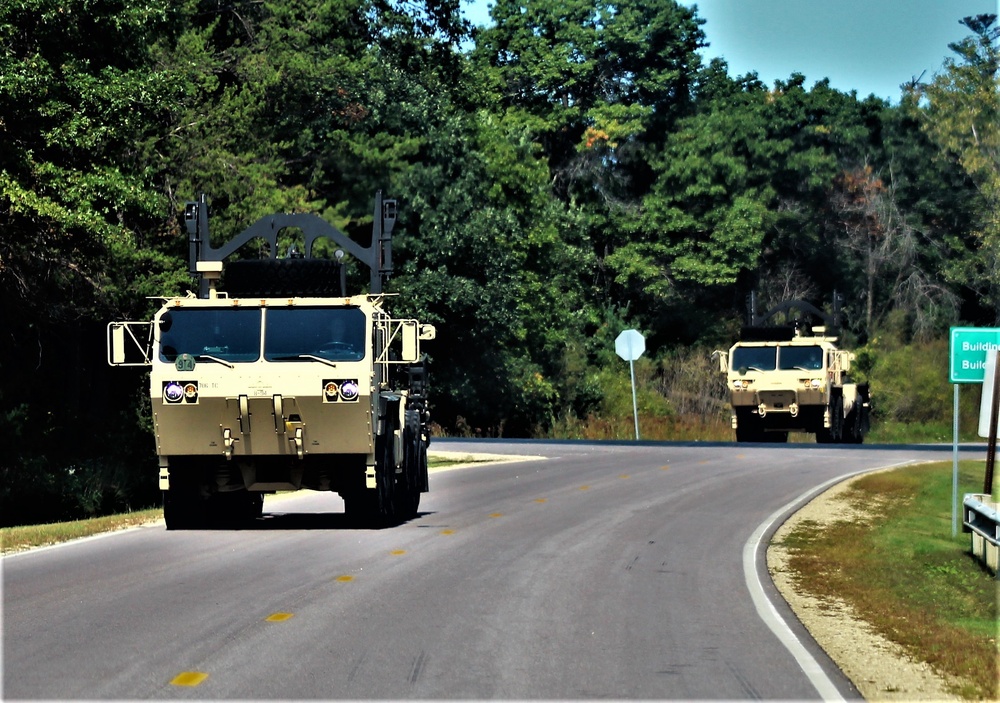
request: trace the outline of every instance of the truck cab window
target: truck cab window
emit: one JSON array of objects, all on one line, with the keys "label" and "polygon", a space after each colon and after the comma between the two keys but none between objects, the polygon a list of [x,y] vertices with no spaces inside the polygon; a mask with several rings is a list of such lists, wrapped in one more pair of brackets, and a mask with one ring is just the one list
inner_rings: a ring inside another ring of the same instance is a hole
[{"label": "truck cab window", "polygon": [[159,356],[162,361],[174,362],[179,354],[189,354],[196,358],[208,356],[231,362],[253,362],[259,358],[260,346],[261,312],[259,308],[228,309],[198,308],[181,308],[169,311],[170,323],[160,336]]},{"label": "truck cab window", "polygon": [[776,369],[776,347],[737,347],[732,351],[731,366],[734,371],[744,372],[748,370],[767,371]]},{"label": "truck cab window", "polygon": [[805,370],[819,370],[823,368],[823,349],[819,346],[788,346],[780,348],[779,365],[780,370],[790,370],[794,369]]},{"label": "truck cab window", "polygon": [[264,358],[268,361],[290,361],[317,357],[330,361],[358,361],[365,357],[366,316],[360,309],[347,307],[291,307],[287,308],[268,308],[265,331]]}]

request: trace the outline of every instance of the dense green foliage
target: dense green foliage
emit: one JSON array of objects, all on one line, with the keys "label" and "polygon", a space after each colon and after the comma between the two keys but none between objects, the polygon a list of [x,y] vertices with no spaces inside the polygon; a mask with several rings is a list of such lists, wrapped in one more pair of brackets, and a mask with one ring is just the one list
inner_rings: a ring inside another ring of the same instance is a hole
[{"label": "dense green foliage", "polygon": [[930,82],[906,87],[895,105],[834,90],[824,81],[809,87],[797,73],[769,88],[753,74],[731,78],[723,61],[701,64],[702,19],[675,0],[496,0],[492,28],[472,28],[460,18],[458,0],[270,0],[228,3],[200,0],[24,0],[0,4],[0,372],[0,513],[5,521],[47,519],[153,502],[153,458],[142,375],[106,368],[103,326],[112,319],[146,319],[155,305],[146,296],[177,294],[190,287],[180,215],[185,200],[208,194],[214,236],[226,240],[265,213],[315,211],[363,242],[370,229],[373,195],[379,188],[402,205],[395,243],[397,310],[439,325],[439,338],[431,347],[435,418],[446,431],[537,436],[617,414],[623,364],[613,354],[613,339],[626,326],[644,331],[650,352],[643,402],[652,418],[694,415],[716,420],[719,409],[712,380],[682,379],[672,367],[688,348],[707,351],[730,342],[753,290],[763,307],[793,296],[826,303],[835,290],[844,295],[853,339],[861,344],[880,335],[902,346],[942,337],[951,324],[993,324],[1000,313],[1000,150],[997,23],[992,15],[965,19],[969,34]]}]

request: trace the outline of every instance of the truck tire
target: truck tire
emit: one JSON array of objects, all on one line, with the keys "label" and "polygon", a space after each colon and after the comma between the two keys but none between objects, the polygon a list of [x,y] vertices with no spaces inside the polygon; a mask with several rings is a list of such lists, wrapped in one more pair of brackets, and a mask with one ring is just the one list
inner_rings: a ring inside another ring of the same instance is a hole
[{"label": "truck tire", "polygon": [[736,438],[737,443],[758,442],[765,442],[763,428],[759,418],[754,413],[744,409],[738,409],[736,412],[737,417]]},{"label": "truck tire", "polygon": [[829,410],[830,416],[830,428],[819,428],[816,433],[816,439],[817,443],[839,443],[844,441],[844,426],[843,403],[843,396],[836,394],[831,397]]},{"label": "truck tire", "polygon": [[414,411],[406,411],[403,439],[404,451],[403,471],[397,477],[394,495],[396,502],[395,509],[397,518],[402,521],[411,519],[417,515],[419,507],[421,488],[421,452],[422,446],[419,414]]},{"label": "truck tire", "polygon": [[205,501],[197,491],[177,489],[163,491],[163,506],[164,518],[167,530],[201,529],[206,526],[207,518]]},{"label": "truck tire", "polygon": [[397,523],[395,492],[396,483],[391,433],[389,437],[376,437],[376,486],[373,490],[365,487],[352,490],[343,495],[346,513],[353,522],[366,527],[378,528],[391,526]]}]

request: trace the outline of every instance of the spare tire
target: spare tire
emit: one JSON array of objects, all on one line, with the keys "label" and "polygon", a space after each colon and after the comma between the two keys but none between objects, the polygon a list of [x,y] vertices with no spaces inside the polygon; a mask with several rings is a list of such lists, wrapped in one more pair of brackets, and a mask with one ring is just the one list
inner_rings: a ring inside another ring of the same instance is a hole
[{"label": "spare tire", "polygon": [[259,259],[234,261],[225,265],[222,287],[230,297],[338,297],[342,294],[340,288],[340,263],[329,259]]}]

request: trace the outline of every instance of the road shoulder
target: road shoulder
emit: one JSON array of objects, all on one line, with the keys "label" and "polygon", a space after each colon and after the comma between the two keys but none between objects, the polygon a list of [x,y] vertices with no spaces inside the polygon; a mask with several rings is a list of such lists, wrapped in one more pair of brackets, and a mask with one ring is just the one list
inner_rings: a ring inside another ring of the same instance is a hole
[{"label": "road shoulder", "polygon": [[857,617],[849,605],[842,601],[817,598],[799,588],[788,566],[789,551],[781,544],[786,536],[802,523],[808,521],[824,526],[839,521],[852,521],[861,515],[844,497],[859,475],[832,487],[809,502],[782,524],[774,534],[767,552],[767,563],[769,574],[782,596],[819,645],[841,669],[868,701],[963,700],[951,692],[956,681],[945,677],[935,671],[926,663],[913,660],[900,646],[874,631],[870,624]]}]

